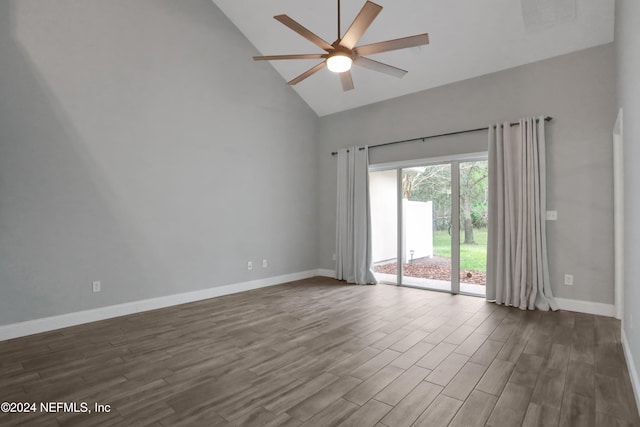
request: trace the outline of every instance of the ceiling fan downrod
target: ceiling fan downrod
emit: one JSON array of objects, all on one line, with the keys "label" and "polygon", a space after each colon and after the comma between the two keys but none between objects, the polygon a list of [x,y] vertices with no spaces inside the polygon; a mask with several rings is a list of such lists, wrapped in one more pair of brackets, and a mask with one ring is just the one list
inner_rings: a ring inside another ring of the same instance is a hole
[{"label": "ceiling fan downrod", "polygon": [[338,18],[337,35],[339,41],[341,37],[341,31],[340,12],[340,0],[337,0],[338,4],[337,16]]}]

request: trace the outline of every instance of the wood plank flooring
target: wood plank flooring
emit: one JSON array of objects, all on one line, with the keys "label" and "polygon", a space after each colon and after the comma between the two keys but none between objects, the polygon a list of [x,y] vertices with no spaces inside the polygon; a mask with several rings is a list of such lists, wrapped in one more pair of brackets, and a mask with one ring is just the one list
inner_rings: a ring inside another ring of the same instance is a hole
[{"label": "wood plank flooring", "polygon": [[0,425],[63,426],[125,425],[132,426],[391,426],[640,426],[640,422],[620,342],[620,323],[614,319],[568,312],[528,312],[487,303],[483,299],[390,286],[351,286],[325,277],[306,280],[0,342],[0,400],[12,402],[86,402],[92,410],[95,403],[110,405],[110,413],[58,413],[0,414]]}]

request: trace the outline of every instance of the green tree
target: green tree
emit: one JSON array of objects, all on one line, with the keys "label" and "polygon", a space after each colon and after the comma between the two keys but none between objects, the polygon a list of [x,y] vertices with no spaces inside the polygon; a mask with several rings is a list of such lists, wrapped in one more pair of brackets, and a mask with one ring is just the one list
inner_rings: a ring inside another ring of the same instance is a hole
[{"label": "green tree", "polygon": [[[432,201],[434,222],[436,230],[444,230],[450,226],[451,218],[451,169],[449,164],[444,164],[418,168],[408,168],[403,170],[402,185],[402,197],[414,201]],[[486,214],[487,200],[486,187],[488,176],[488,165],[486,161],[478,161],[474,162],[460,162],[460,213],[461,227],[464,233],[464,244],[471,245],[475,244],[473,227],[486,227]]]},{"label": "green tree", "polygon": [[444,164],[418,168],[403,169],[402,192],[402,197],[412,201],[432,202],[434,227],[439,230],[445,230],[449,227],[451,219],[451,205],[450,201],[451,191],[450,187],[451,177],[449,164]]},{"label": "green tree", "polygon": [[[464,240],[463,244],[472,245],[476,244],[473,233],[474,224],[473,217],[473,208],[485,206],[487,197],[486,192],[488,173],[488,165],[486,161],[478,161],[474,162],[466,162],[460,163],[460,202],[461,220],[464,231]],[[480,214],[476,211],[476,216],[484,216],[482,211]]]}]

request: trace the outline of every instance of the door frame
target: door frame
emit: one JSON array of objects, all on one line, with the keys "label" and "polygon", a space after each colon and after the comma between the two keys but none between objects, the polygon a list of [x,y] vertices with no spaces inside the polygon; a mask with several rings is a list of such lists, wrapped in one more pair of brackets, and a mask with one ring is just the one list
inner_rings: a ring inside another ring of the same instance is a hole
[{"label": "door frame", "polygon": [[614,185],[614,282],[615,318],[622,320],[624,315],[624,164],[623,117],[623,110],[620,108],[613,131]]}]

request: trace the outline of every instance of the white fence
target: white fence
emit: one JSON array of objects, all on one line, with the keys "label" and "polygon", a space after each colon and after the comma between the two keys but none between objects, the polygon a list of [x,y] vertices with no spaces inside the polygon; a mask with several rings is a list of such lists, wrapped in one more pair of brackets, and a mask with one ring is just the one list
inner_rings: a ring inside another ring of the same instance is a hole
[{"label": "white fence", "polygon": [[403,253],[404,256],[403,263],[420,258],[433,256],[433,240],[432,201],[427,202],[411,201],[403,198],[403,240],[404,244]]},{"label": "white fence", "polygon": [[[372,258],[374,263],[389,260],[397,259],[397,205],[396,201],[397,193],[397,176],[395,170],[370,173],[371,214],[372,226]],[[403,262],[408,262],[413,259],[433,256],[433,213],[431,201],[425,202],[410,201],[403,199]]]}]

